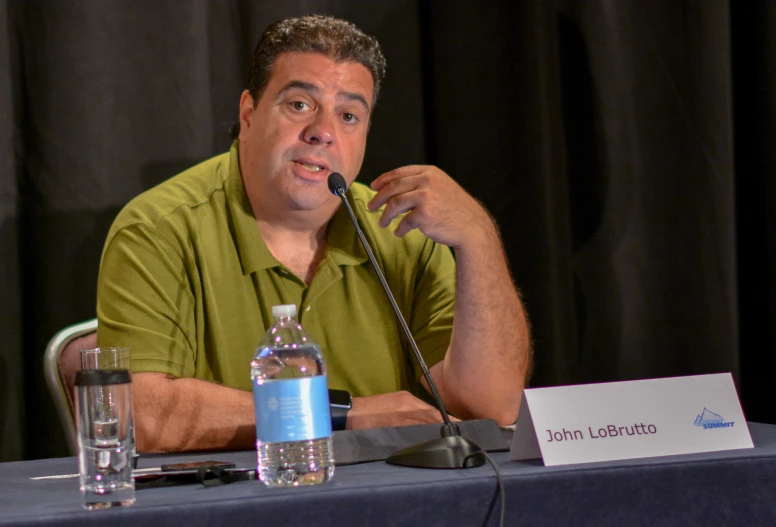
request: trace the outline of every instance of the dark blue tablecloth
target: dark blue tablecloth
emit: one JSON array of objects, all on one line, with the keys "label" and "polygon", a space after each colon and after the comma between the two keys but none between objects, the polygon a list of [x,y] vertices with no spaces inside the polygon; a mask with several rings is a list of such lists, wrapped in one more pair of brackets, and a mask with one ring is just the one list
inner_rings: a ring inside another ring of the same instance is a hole
[{"label": "dark blue tablecloth", "polygon": [[[397,467],[378,462],[336,468],[335,478],[325,485],[309,488],[269,489],[254,480],[207,488],[196,484],[137,491],[137,504],[129,508],[86,512],[81,508],[77,479],[32,481],[29,477],[77,472],[76,459],[66,458],[0,464],[0,525],[124,526],[236,526],[280,525],[284,526],[397,525],[483,525],[497,484],[489,465],[469,470],[428,470]],[[544,467],[540,461],[510,462],[506,453],[493,454],[504,476],[507,498],[507,524],[532,526],[581,525],[629,526],[634,525],[776,525],[776,426],[750,423],[755,449],[559,467]],[[144,457],[140,467],[158,466],[162,462],[214,459],[234,461],[239,466],[250,467],[256,462],[254,452]],[[497,509],[487,525],[496,525]]]}]

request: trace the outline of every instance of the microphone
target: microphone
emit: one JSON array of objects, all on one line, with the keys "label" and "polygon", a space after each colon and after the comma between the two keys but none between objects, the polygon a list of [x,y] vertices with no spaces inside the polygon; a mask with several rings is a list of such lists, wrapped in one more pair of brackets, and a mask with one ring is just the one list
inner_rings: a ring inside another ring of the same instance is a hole
[{"label": "microphone", "polygon": [[391,464],[424,468],[469,468],[484,465],[485,459],[482,450],[475,444],[461,436],[459,426],[451,421],[432,377],[381,269],[362,230],[346,195],[346,181],[340,173],[332,172],[327,180],[329,190],[335,195],[341,198],[357,234],[379,279],[396,316],[411,347],[430,389],[444,422],[440,438],[396,452],[385,461]]}]

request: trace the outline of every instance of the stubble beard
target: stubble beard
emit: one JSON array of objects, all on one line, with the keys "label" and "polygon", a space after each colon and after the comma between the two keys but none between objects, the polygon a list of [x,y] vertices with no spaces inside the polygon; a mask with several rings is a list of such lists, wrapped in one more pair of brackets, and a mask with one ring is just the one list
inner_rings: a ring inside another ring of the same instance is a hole
[{"label": "stubble beard", "polygon": [[298,180],[295,175],[291,174],[291,181],[287,180],[283,190],[289,210],[301,212],[306,211],[315,211],[325,205],[329,196],[329,192],[325,182],[321,182],[315,183]]}]

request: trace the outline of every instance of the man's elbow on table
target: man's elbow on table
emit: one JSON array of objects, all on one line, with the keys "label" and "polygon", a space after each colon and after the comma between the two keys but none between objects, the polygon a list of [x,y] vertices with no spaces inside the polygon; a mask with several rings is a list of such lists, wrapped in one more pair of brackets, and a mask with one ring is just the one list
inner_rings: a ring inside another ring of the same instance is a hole
[{"label": "man's elbow on table", "polygon": [[492,402],[488,403],[475,404],[470,400],[463,404],[455,405],[457,412],[456,414],[463,419],[491,419],[497,422],[498,426],[505,426],[514,424],[517,418],[521,400],[521,393],[516,393],[509,396],[497,403]]}]

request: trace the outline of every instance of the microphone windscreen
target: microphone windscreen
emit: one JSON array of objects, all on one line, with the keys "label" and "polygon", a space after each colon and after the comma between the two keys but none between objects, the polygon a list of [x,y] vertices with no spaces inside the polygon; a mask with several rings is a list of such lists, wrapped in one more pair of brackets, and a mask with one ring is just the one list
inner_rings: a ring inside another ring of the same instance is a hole
[{"label": "microphone windscreen", "polygon": [[332,172],[328,177],[327,181],[329,190],[334,194],[337,195],[340,190],[344,193],[347,187],[344,177],[338,172]]}]

